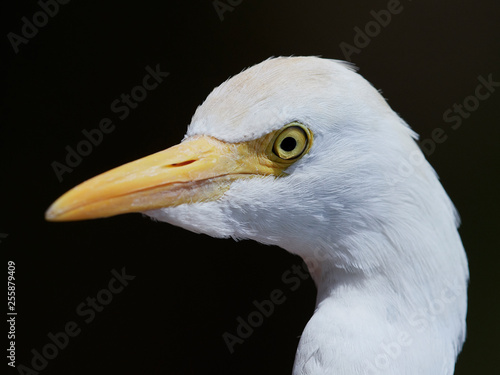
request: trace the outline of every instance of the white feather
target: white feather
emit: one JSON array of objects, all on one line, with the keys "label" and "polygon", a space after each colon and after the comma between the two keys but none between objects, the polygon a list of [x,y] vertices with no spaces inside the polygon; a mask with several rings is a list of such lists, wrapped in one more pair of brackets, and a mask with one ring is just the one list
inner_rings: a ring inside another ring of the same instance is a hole
[{"label": "white feather", "polygon": [[[314,132],[314,143],[309,153],[287,170],[288,176],[282,178],[266,177],[235,181],[221,199],[213,202],[189,204],[148,212],[150,216],[209,236],[248,239],[279,246],[302,257],[306,262],[318,288],[317,307],[301,338],[293,371],[293,375],[346,374],[442,375],[453,373],[455,361],[465,337],[466,295],[468,272],[466,256],[457,230],[458,218],[453,205],[414,140],[416,136],[373,87],[345,63],[313,57],[281,57],[267,60],[228,80],[214,90],[197,110],[185,137],[206,134],[230,143],[255,139],[293,121],[300,121]],[[412,173],[402,173],[402,167],[410,165]]]}]

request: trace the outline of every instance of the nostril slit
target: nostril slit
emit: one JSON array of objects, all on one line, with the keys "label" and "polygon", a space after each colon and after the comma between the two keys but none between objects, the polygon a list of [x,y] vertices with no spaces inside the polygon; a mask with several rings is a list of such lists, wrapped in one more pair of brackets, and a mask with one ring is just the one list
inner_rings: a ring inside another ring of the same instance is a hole
[{"label": "nostril slit", "polygon": [[193,163],[197,160],[189,160],[182,162],[178,163],[174,163],[169,165],[166,166],[168,167],[179,167],[188,165]]}]

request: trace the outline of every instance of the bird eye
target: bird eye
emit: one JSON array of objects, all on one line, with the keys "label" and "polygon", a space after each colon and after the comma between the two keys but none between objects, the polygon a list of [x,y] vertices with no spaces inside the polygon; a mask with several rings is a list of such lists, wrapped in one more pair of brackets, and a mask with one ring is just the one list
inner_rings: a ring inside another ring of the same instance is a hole
[{"label": "bird eye", "polygon": [[295,159],[301,156],[308,148],[310,138],[311,138],[309,130],[298,123],[291,123],[282,130],[274,140],[273,151],[275,155],[282,159],[287,160]]}]

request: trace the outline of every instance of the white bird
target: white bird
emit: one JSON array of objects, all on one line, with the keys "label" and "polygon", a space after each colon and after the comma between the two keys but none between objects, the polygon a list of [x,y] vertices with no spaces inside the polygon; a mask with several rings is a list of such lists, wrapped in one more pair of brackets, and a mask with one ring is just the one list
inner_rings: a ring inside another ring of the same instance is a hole
[{"label": "white bird", "polygon": [[215,237],[255,240],[262,243],[276,245],[305,259],[317,287],[317,306],[300,339],[293,370],[294,375],[344,374],[443,375],[453,373],[456,359],[465,339],[468,272],[467,260],[457,229],[459,219],[451,201],[415,142],[416,135],[389,106],[380,94],[347,63],[313,57],[281,57],[267,60],[244,71],[215,88],[197,109],[183,141],[178,145],[114,169],[81,184],[58,199],[47,211],[46,218],[52,221],[76,220],[110,216],[128,212],[142,212],[155,219]]}]

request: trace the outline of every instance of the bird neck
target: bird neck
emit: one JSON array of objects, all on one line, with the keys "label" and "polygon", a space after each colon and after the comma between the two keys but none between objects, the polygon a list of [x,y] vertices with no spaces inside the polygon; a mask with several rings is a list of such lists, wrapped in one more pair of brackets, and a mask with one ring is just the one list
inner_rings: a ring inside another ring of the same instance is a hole
[{"label": "bird neck", "polygon": [[[378,267],[353,269],[345,265],[340,267],[336,253],[341,251],[356,254],[356,249],[342,248],[345,244],[332,246],[327,253],[318,252],[322,257],[303,257],[318,288],[316,310],[301,336],[294,367],[293,375],[320,374],[420,374],[452,374],[457,354],[463,342],[466,298],[466,283],[464,274],[459,278],[449,278],[457,272],[449,272],[449,265],[441,265],[439,259],[428,259],[428,269],[424,273],[417,260],[403,255],[412,251],[411,246],[399,245],[396,249],[394,243],[405,244],[394,237],[384,242],[378,234],[373,233],[373,239],[365,233],[354,242],[363,243],[363,252],[378,251],[368,244],[386,245],[387,253],[393,254],[392,262],[380,263]],[[432,249],[422,248],[418,251],[430,256]],[[421,247],[429,247],[432,242],[421,240]],[[333,259],[324,254],[333,254]],[[456,266],[454,259],[449,262]]]}]

